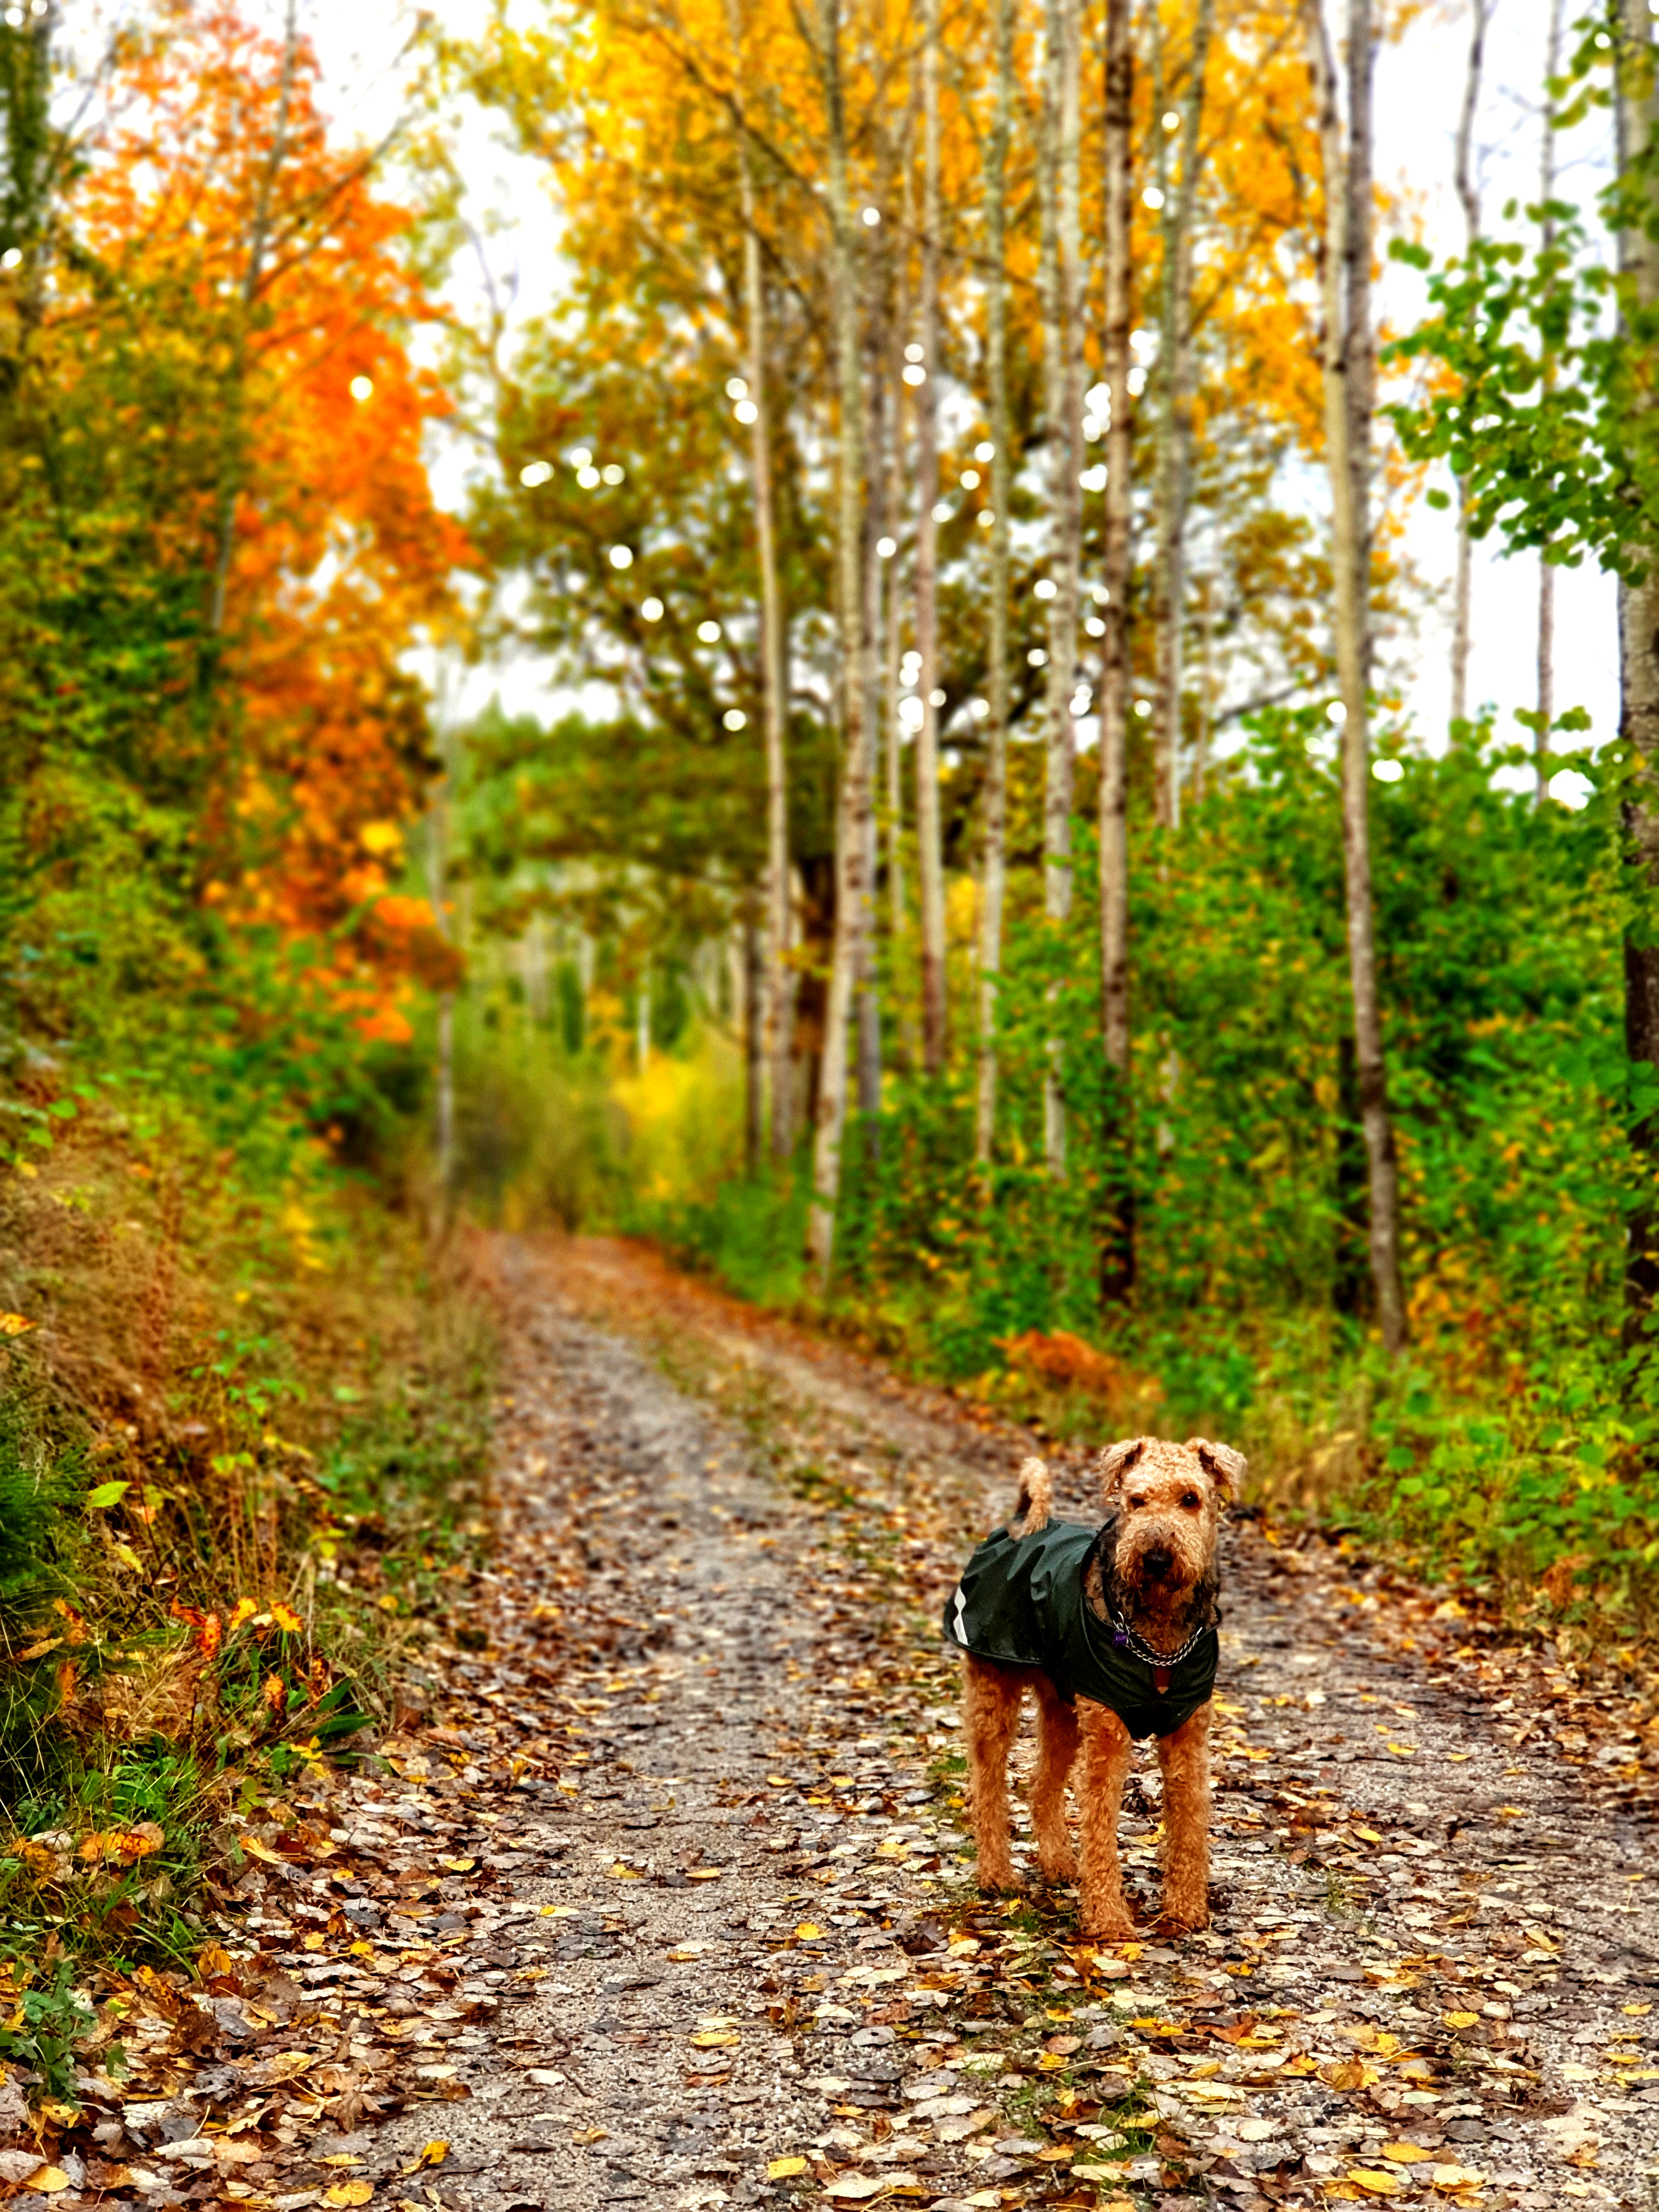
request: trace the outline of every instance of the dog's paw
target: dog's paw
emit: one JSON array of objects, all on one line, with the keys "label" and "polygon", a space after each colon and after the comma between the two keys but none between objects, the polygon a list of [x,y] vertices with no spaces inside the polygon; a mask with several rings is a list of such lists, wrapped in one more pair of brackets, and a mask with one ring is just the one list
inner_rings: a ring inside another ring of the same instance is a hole
[{"label": "dog's paw", "polygon": [[1171,1934],[1181,1935],[1200,1931],[1211,1924],[1207,1902],[1166,1899],[1161,1917],[1164,1925]]},{"label": "dog's paw", "polygon": [[1082,1916],[1081,1932],[1092,1940],[1115,1943],[1127,1942],[1133,1940],[1135,1934],[1134,1923],[1127,1911],[1089,1912],[1086,1909]]},{"label": "dog's paw", "polygon": [[1022,1885],[1011,1863],[1005,1866],[983,1863],[976,1869],[975,1879],[978,1888],[988,1894],[1018,1893]]}]

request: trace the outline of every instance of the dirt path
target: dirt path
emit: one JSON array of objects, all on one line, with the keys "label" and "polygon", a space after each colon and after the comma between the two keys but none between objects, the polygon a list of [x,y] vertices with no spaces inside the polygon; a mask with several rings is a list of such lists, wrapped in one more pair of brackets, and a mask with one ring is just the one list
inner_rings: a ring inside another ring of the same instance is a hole
[{"label": "dirt path", "polygon": [[[1659,2204],[1659,1942],[1638,1707],[1591,1698],[1563,1669],[1518,1664],[1453,1607],[1406,1596],[1322,1543],[1295,1550],[1243,1524],[1229,1532],[1213,1929],[1103,1951],[1078,1942],[1071,1892],[984,1901],[965,1881],[952,1662],[935,1633],[939,1601],[969,1543],[1006,1514],[1019,1440],[839,1349],[756,1317],[626,1246],[513,1243],[498,1255],[514,1325],[500,1424],[499,1551],[433,1659],[428,1707],[306,1824],[268,1830],[240,1889],[244,1917],[213,1996],[216,2050],[154,2009],[95,2159],[71,2184],[155,2204],[223,2197],[256,2212],[380,2203],[412,2211],[808,2203],[1109,2206],[1401,2200],[1528,2208]],[[1155,1885],[1156,1770],[1148,1760],[1131,1807],[1128,1872],[1148,1904]]]}]

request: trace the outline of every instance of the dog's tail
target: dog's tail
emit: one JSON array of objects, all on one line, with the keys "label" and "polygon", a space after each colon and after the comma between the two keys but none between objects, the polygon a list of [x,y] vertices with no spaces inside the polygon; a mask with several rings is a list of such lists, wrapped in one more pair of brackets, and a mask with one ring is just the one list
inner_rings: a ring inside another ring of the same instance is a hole
[{"label": "dog's tail", "polygon": [[1021,1468],[1019,1492],[1013,1521],[1021,1522],[1020,1536],[1029,1536],[1047,1527],[1052,1510],[1052,1480],[1044,1462],[1035,1457],[1027,1460]]}]

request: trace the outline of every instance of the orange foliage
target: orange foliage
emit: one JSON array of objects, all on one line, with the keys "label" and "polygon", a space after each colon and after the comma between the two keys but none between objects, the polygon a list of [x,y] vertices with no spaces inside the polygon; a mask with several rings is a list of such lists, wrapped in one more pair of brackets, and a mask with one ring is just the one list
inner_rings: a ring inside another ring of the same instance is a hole
[{"label": "orange foliage", "polygon": [[416,216],[374,191],[369,157],[331,146],[316,104],[317,63],[303,40],[291,54],[222,5],[174,11],[161,36],[125,58],[121,119],[78,191],[76,215],[85,245],[125,291],[179,302],[164,336],[207,405],[216,406],[217,464],[179,526],[210,595],[222,566],[221,777],[209,822],[205,894],[228,918],[324,942],[316,971],[371,1036],[407,1034],[395,1001],[413,975],[446,974],[452,957],[424,902],[389,895],[404,850],[399,824],[418,811],[433,768],[422,692],[401,664],[412,644],[440,637],[453,622],[453,573],[471,557],[464,532],[434,502],[422,453],[425,433],[451,406],[440,380],[410,358],[410,337],[441,318],[413,248]]}]

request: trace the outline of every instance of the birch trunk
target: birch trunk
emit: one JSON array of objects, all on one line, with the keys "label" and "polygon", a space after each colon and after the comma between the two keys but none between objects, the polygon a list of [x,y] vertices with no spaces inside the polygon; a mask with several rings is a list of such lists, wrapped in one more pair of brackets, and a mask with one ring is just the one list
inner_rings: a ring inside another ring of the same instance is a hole
[{"label": "birch trunk", "polygon": [[855,236],[850,202],[840,0],[819,0],[820,49],[817,58],[826,108],[830,261],[831,328],[839,419],[836,523],[836,601],[841,629],[841,683],[844,735],[837,808],[835,919],[814,1146],[813,1194],[808,1224],[808,1251],[820,1294],[827,1293],[832,1262],[847,1103],[849,1023],[870,893],[866,861],[871,791],[870,737],[865,714],[867,641],[860,563],[864,476]]},{"label": "birch trunk", "polygon": [[[1489,0],[1471,0],[1472,29],[1455,151],[1455,183],[1465,220],[1466,251],[1472,249],[1480,235],[1480,204],[1471,164],[1474,125],[1480,100]],[[1451,667],[1451,719],[1454,723],[1468,720],[1468,668],[1470,648],[1472,545],[1469,529],[1468,487],[1465,478],[1457,478],[1457,532]]]},{"label": "birch trunk", "polygon": [[1014,0],[994,0],[995,91],[985,184],[988,261],[987,319],[988,416],[993,457],[991,464],[992,534],[988,638],[987,756],[982,794],[982,844],[979,956],[979,1023],[975,1155],[981,1166],[989,1165],[994,1145],[998,1075],[997,1025],[1006,883],[1006,753],[1009,707],[1008,635],[1010,554],[1009,504],[1012,487],[1007,372],[1006,169],[1012,130]]},{"label": "birch trunk", "polygon": [[1378,999],[1369,845],[1370,448],[1374,402],[1370,300],[1372,216],[1371,91],[1374,50],[1370,0],[1348,0],[1348,121],[1346,140],[1339,109],[1335,71],[1321,0],[1311,0],[1310,61],[1316,80],[1326,202],[1322,350],[1328,467],[1332,494],[1336,654],[1344,715],[1341,745],[1345,881],[1357,1081],[1368,1170],[1370,1264],[1382,1341],[1391,1357],[1405,1347],[1406,1328],[1400,1259],[1397,1160],[1388,1100]]},{"label": "birch trunk", "polygon": [[[888,526],[885,502],[889,415],[887,387],[879,349],[872,343],[867,369],[868,410],[867,463],[868,501],[864,526],[864,635],[866,641],[860,673],[864,693],[864,720],[872,753],[880,717],[878,653],[883,619],[884,564],[877,547]],[[860,1115],[866,1118],[866,1149],[878,1151],[882,1079],[882,1036],[874,896],[878,861],[878,821],[873,800],[867,811],[866,852],[867,923],[861,933],[858,1006],[858,1101]]]},{"label": "birch trunk", "polygon": [[1104,258],[1103,378],[1109,393],[1103,526],[1104,637],[1099,703],[1101,756],[1098,823],[1102,958],[1103,1048],[1107,1077],[1105,1146],[1111,1185],[1100,1259],[1103,1300],[1120,1303],[1133,1287],[1134,1255],[1133,1204],[1127,817],[1127,738],[1129,683],[1128,605],[1131,574],[1133,401],[1129,388],[1132,260],[1133,59],[1131,0],[1107,0],[1104,103]]},{"label": "birch trunk", "polygon": [[[1553,672],[1555,617],[1554,568],[1547,559],[1540,559],[1534,742],[1535,802],[1540,805],[1548,795],[1554,692]],[[1553,96],[1547,85],[1559,72],[1563,0],[1550,0],[1547,34],[1546,85],[1540,149],[1540,198],[1546,210],[1553,198],[1556,178],[1556,146]],[[1547,253],[1556,243],[1556,222],[1547,210],[1540,226],[1540,249]],[[1543,368],[1546,389],[1554,381],[1548,360]]]},{"label": "birch trunk", "polygon": [[763,1152],[765,1066],[763,967],[761,932],[757,920],[757,901],[752,895],[745,898],[742,931],[745,1083],[745,1173],[751,1182],[759,1177]]},{"label": "birch trunk", "polygon": [[[1625,942],[1626,1052],[1630,1061],[1659,1069],[1659,946],[1652,943],[1650,917],[1659,884],[1659,567],[1651,566],[1639,584],[1621,580],[1619,588],[1620,734],[1636,767],[1623,806],[1626,849],[1641,881],[1640,909]],[[1620,179],[1640,177],[1647,222],[1620,232],[1618,264],[1630,307],[1650,313],[1659,303],[1659,242],[1653,234],[1656,190],[1650,166],[1656,118],[1655,62],[1652,27],[1645,0],[1618,0],[1617,159]],[[1648,1347],[1659,1285],[1659,1215],[1647,1194],[1628,1222],[1625,1327],[1630,1348]],[[1632,1140],[1650,1193],[1659,1149],[1659,1118],[1650,1115],[1633,1131]]]},{"label": "birch trunk", "polygon": [[[1045,913],[1058,938],[1070,916],[1073,884],[1071,823],[1075,769],[1075,735],[1071,704],[1077,677],[1076,647],[1081,544],[1080,469],[1082,375],[1079,103],[1080,34],[1079,0],[1046,0],[1042,149],[1042,290],[1049,477],[1050,574],[1055,588],[1048,606],[1044,828]],[[1060,1039],[1049,1041],[1045,1085],[1045,1158],[1050,1175],[1060,1181],[1066,1173],[1066,1125]]]},{"label": "birch trunk", "polygon": [[777,559],[768,394],[768,354],[765,302],[750,150],[741,113],[743,70],[740,0],[728,0],[727,19],[738,126],[738,175],[744,231],[744,282],[749,398],[756,411],[750,428],[750,456],[762,596],[761,664],[767,805],[763,1005],[764,1058],[770,1097],[771,1152],[778,1164],[787,1163],[793,1146],[790,1110],[790,1057],[784,980],[789,933],[789,901],[784,629]]},{"label": "birch trunk", "polygon": [[[1163,204],[1163,264],[1160,293],[1160,402],[1158,426],[1155,743],[1160,766],[1158,814],[1167,827],[1178,828],[1181,817],[1186,522],[1190,496],[1191,452],[1195,377],[1191,314],[1193,229],[1200,161],[1200,132],[1207,57],[1213,24],[1213,0],[1198,0],[1185,94],[1180,109],[1180,179],[1170,190],[1161,111],[1158,120]],[[1155,104],[1162,110],[1162,85]]]},{"label": "birch trunk", "polygon": [[939,150],[938,76],[939,0],[925,0],[922,64],[923,109],[923,193],[919,331],[926,376],[916,394],[917,501],[915,647],[921,659],[918,688],[923,714],[915,744],[916,809],[921,935],[921,988],[924,1065],[935,1076],[944,1066],[946,1036],[945,927],[939,777],[938,712],[932,696],[938,686],[936,503],[939,497],[938,459]]}]

